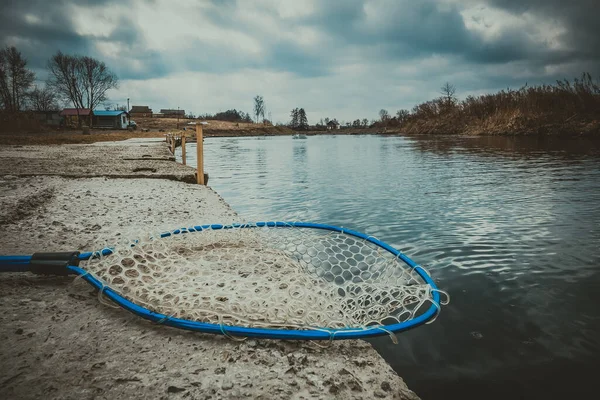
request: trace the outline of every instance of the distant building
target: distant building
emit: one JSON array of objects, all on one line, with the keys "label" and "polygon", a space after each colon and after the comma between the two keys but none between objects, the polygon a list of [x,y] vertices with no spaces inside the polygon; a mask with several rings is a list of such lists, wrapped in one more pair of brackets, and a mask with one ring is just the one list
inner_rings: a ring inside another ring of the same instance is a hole
[{"label": "distant building", "polygon": [[162,110],[161,108],[160,113],[163,117],[171,117],[175,118],[177,117],[184,118],[185,116],[185,110],[164,109],[163,108]]},{"label": "distant building", "polygon": [[78,118],[81,118],[82,122],[89,121],[90,116],[92,115],[92,110],[85,108],[80,109],[72,108],[66,108],[61,111],[59,115],[62,117],[64,117],[65,125],[69,126],[70,125],[75,125],[75,126],[79,125]]},{"label": "distant building", "polygon": [[153,111],[147,106],[132,106],[131,110],[130,110],[129,114],[132,118],[147,117],[153,117]]},{"label": "distant building", "polygon": [[128,118],[127,120],[128,112],[119,110],[114,111],[94,110],[93,113],[93,127],[97,128],[118,129],[127,129],[128,123]]},{"label": "distant building", "polygon": [[340,124],[336,121],[329,121],[327,124],[327,130],[335,130],[340,129]]}]

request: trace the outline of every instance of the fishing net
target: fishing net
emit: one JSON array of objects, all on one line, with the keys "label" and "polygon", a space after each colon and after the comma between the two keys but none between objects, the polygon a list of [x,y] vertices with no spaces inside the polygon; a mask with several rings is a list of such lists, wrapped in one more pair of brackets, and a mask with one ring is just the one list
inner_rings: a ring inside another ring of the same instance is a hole
[{"label": "fishing net", "polygon": [[302,227],[248,226],[213,229],[209,227],[179,231],[167,235],[145,234],[134,240],[121,240],[108,255],[97,255],[82,263],[81,267],[101,281],[103,285],[135,303],[155,312],[176,318],[221,325],[283,329],[330,329],[359,328],[409,321],[434,303],[434,290],[419,274],[396,255],[369,240],[342,232]]}]

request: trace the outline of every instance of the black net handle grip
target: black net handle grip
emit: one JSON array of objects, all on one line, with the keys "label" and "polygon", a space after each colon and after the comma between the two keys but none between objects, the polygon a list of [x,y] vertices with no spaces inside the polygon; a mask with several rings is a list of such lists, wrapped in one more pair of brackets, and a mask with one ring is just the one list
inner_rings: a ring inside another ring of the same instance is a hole
[{"label": "black net handle grip", "polygon": [[67,266],[79,266],[79,257],[80,252],[75,252],[38,253],[33,254],[29,266],[29,271],[35,274],[50,275],[68,275],[71,273],[67,268]]}]

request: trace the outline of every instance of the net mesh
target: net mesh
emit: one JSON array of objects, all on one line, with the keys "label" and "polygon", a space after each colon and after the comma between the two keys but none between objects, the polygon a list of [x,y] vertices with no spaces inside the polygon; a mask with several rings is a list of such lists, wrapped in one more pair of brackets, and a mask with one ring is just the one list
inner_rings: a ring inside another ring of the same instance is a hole
[{"label": "net mesh", "polygon": [[209,229],[162,238],[158,235],[147,234],[134,241],[121,240],[110,255],[96,257],[82,263],[82,267],[108,287],[132,301],[150,310],[173,317],[196,321],[234,326],[307,329],[316,328],[359,328],[405,321],[413,318],[433,302],[431,287],[411,268],[395,256],[379,246],[348,234],[318,229],[290,227],[257,227],[253,228]]}]

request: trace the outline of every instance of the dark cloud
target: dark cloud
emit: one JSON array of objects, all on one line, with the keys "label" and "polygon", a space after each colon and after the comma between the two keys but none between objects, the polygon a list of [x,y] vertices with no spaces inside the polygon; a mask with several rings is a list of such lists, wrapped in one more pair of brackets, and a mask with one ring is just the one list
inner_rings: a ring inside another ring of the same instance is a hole
[{"label": "dark cloud", "polygon": [[[541,16],[568,28],[561,38],[570,50],[555,49],[532,40],[528,32],[514,30],[502,32],[492,40],[486,40],[467,28],[461,14],[461,3],[443,5],[433,0],[409,1],[382,1],[347,0],[319,2],[317,11],[310,15],[288,18],[289,26],[309,26],[331,38],[328,47],[316,42],[312,49],[300,47],[294,42],[276,37],[260,38],[266,46],[265,56],[260,60],[251,58],[245,60],[236,54],[206,43],[195,42],[196,50],[211,56],[211,62],[198,62],[198,56],[181,54],[182,62],[196,70],[200,68],[230,70],[238,68],[262,68],[288,71],[306,77],[328,75],[350,45],[358,55],[376,56],[380,62],[401,61],[438,54],[461,57],[466,62],[492,64],[529,61],[532,66],[557,65],[575,60],[596,61],[600,59],[600,25],[594,12],[596,1],[586,0],[567,2],[560,0],[483,0],[487,4],[516,15],[527,13]],[[135,19],[130,16],[121,16],[116,28],[108,37],[84,36],[76,34],[69,7],[73,4],[100,9],[111,5],[127,3],[127,0],[96,0],[74,1],[12,0],[4,5],[0,14],[0,34],[5,38],[18,38],[20,47],[35,68],[43,68],[49,56],[59,48],[69,52],[93,53],[96,42],[110,42],[118,44],[127,50],[126,57],[139,61],[144,69],[130,69],[127,62],[115,67],[127,78],[143,78],[166,75],[170,67],[163,62],[160,54],[146,50]],[[232,0],[214,2],[212,10],[198,7],[198,11],[218,26],[237,30],[250,36],[256,35],[255,27],[230,18],[240,3]],[[276,17],[276,11],[263,6],[261,13]],[[26,19],[27,14],[40,18],[36,24]],[[476,2],[467,0],[462,6],[472,6]]]},{"label": "dark cloud", "polygon": [[[30,66],[36,69],[44,68],[49,57],[58,49],[68,47],[82,53],[90,51],[88,38],[75,34],[72,22],[64,11],[62,1],[54,7],[54,3],[50,6],[45,1],[18,1],[14,0],[3,5],[0,11],[0,36],[7,44],[12,39],[17,40],[19,49],[27,56]],[[40,22],[34,23],[27,20],[27,14],[38,16]]]},{"label": "dark cloud", "polygon": [[[465,0],[461,1],[407,0],[324,0],[316,3],[316,9],[310,14],[287,15],[283,19],[279,14],[281,4],[256,3],[252,18],[240,18],[240,7],[251,8],[252,0],[216,0],[212,2],[185,3],[184,13],[209,22],[232,37],[209,39],[186,31],[187,37],[172,36],[177,46],[158,51],[148,36],[147,21],[135,11],[139,4],[131,0],[0,0],[0,45],[14,44],[22,51],[33,68],[42,76],[48,59],[59,49],[67,53],[88,54],[102,59],[124,80],[141,81],[189,71],[221,75],[243,71],[287,72],[305,82],[335,81],[340,87],[386,87],[383,82],[416,88],[405,101],[422,101],[436,94],[440,85],[447,80],[456,84],[460,91],[492,90],[563,78],[571,78],[586,70],[600,77],[600,25],[598,21],[596,0]],[[107,33],[77,34],[74,6],[90,8],[115,29]],[[505,27],[500,20],[490,20],[476,15],[465,22],[465,9],[500,9],[514,17],[527,17],[532,23],[516,29]],[[564,32],[550,42],[534,21],[542,21],[545,27],[563,27]],[[307,29],[315,33],[314,43],[292,35]],[[258,43],[259,49],[246,49],[234,40],[246,37],[249,43]],[[479,30],[470,29],[470,22],[478,22],[482,30],[495,28],[493,35],[485,35]],[[354,66],[361,72],[351,73],[345,82],[339,72]],[[398,101],[391,90],[385,94],[393,105]],[[370,102],[379,95],[366,93],[361,96]],[[155,0],[145,12],[164,4]],[[167,36],[171,33],[159,24],[154,33],[164,29]],[[112,12],[117,5],[128,12]],[[172,9],[176,11],[180,8],[175,3]]]},{"label": "dark cloud", "polygon": [[[224,71],[246,68],[254,68],[290,72],[302,77],[311,77],[329,75],[332,62],[331,50],[317,44],[311,49],[302,48],[295,42],[280,36],[260,36],[256,30],[256,26],[249,23],[232,19],[239,1],[235,0],[214,1],[215,7],[211,9],[199,11],[204,15],[208,17],[216,26],[229,28],[233,30],[245,32],[258,38],[261,43],[267,44],[264,54],[259,58],[254,58],[235,52],[227,54],[227,59],[219,63],[219,59],[223,54],[223,49],[210,44],[197,41],[196,46],[209,61],[202,60],[198,63],[189,64],[192,70],[200,70],[210,72],[217,70]],[[275,17],[275,10],[263,7],[259,10],[266,15]],[[304,20],[291,18],[290,28],[295,24],[302,25]]]},{"label": "dark cloud", "polygon": [[[561,39],[572,51],[572,56],[585,60],[594,60],[600,64],[600,25],[598,17],[598,0],[571,0],[567,1],[559,0],[487,0],[489,4],[515,14],[529,13],[541,16],[552,23],[563,26],[566,30]],[[596,72],[600,73],[600,67],[597,67]]]},{"label": "dark cloud", "polygon": [[[575,50],[563,50],[553,49],[543,43],[534,42],[527,31],[509,30],[503,32],[492,40],[484,40],[479,33],[468,30],[457,5],[443,6],[433,0],[423,0],[416,2],[380,2],[378,12],[379,20],[374,23],[370,22],[362,1],[344,2],[344,8],[340,10],[329,2],[318,11],[319,18],[306,17],[306,22],[321,27],[345,44],[358,44],[364,46],[367,53],[374,45],[379,48],[378,56],[398,60],[404,60],[436,54],[458,56],[469,62],[489,64],[499,64],[527,60],[536,65],[545,65],[560,64],[583,54]],[[523,7],[520,1],[514,1],[515,9],[510,11],[517,13],[532,12],[536,7]],[[582,46],[589,51],[589,46]],[[510,0],[506,0],[507,3],[514,3]],[[372,7],[377,7],[375,2]]]},{"label": "dark cloud", "polygon": [[[120,0],[80,0],[76,1],[62,0],[51,1],[39,0],[11,0],[3,3],[0,12],[0,44],[15,44],[28,60],[29,66],[42,76],[49,58],[59,50],[71,54],[83,54],[99,56],[95,45],[102,42],[119,44],[124,50],[122,63],[117,62],[110,65],[122,79],[144,79],[167,74],[168,70],[162,62],[159,54],[145,49],[141,44],[139,31],[134,23],[128,18],[124,16],[117,17],[116,27],[108,36],[96,35],[81,35],[77,33],[71,10],[72,5],[92,7],[101,15],[102,9],[113,4],[123,4]],[[137,60],[143,68],[128,68],[131,64],[130,60]]]}]

